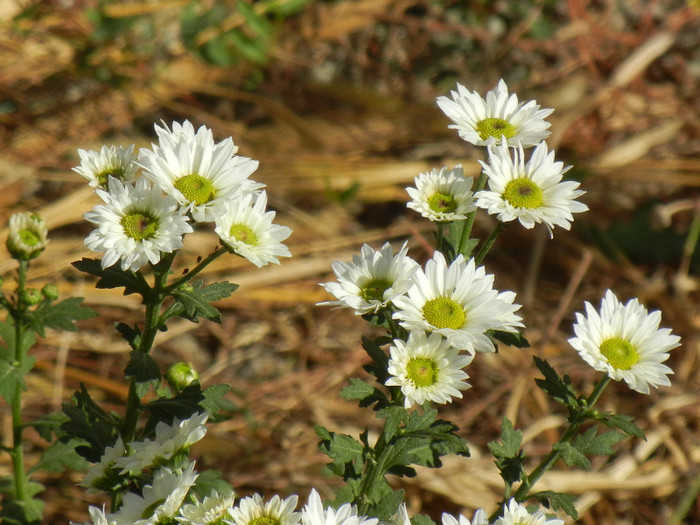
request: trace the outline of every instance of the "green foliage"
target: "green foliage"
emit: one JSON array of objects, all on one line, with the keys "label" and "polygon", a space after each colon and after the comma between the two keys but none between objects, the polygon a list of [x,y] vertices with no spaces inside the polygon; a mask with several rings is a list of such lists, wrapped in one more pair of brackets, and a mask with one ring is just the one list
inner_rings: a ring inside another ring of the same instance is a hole
[{"label": "green foliage", "polygon": [[96,286],[99,289],[110,289],[124,287],[124,295],[129,295],[135,293],[139,293],[144,298],[148,296],[151,289],[147,282],[141,273],[137,273],[130,271],[122,271],[118,264],[103,269],[99,259],[83,258],[79,261],[71,263],[75,268],[87,274],[99,277]]},{"label": "green foliage", "polygon": [[573,389],[568,374],[560,377],[547,361],[534,356],[533,358],[537,367],[544,376],[544,379],[535,379],[537,385],[554,400],[568,407],[571,414],[575,407],[580,406],[580,401],[577,394]]},{"label": "green foliage", "polygon": [[576,497],[569,494],[552,491],[542,491],[532,494],[531,496],[539,501],[544,506],[547,508],[551,508],[554,510],[562,509],[570,516],[575,519],[579,518],[575,505]]},{"label": "green foliage", "polygon": [[198,322],[198,318],[200,315],[205,318],[220,323],[221,321],[221,312],[210,304],[218,300],[229,297],[239,286],[228,282],[221,282],[215,283],[205,286],[203,281],[196,281],[185,286],[177,289],[172,293],[179,305],[167,311],[169,316],[180,315],[194,322]]},{"label": "green foliage", "polygon": [[498,341],[506,345],[518,348],[529,348],[530,345],[527,339],[519,332],[514,333],[495,330],[487,331],[487,335],[493,340]]},{"label": "green foliage", "polygon": [[27,498],[23,501],[19,500],[16,493],[14,484],[11,479],[5,479],[0,482],[0,492],[8,496],[3,498],[0,510],[0,523],[11,525],[38,525],[41,521],[45,505],[41,499],[34,497],[44,490],[44,486],[38,483],[29,481],[26,485]]},{"label": "green foliage", "polygon": [[646,440],[646,437],[642,429],[641,429],[634,423],[634,419],[632,416],[620,415],[609,413],[603,413],[596,411],[592,411],[591,414],[593,418],[601,422],[609,428],[615,428],[620,430],[630,437],[635,437]]},{"label": "green foliage", "polygon": [[159,367],[153,358],[148,353],[136,350],[130,352],[130,359],[125,369],[125,377],[133,380],[135,384],[136,392],[139,398],[143,398],[146,394],[152,385],[155,389],[160,383],[161,375]]},{"label": "green foliage", "polygon": [[45,328],[50,328],[68,331],[77,331],[75,321],[88,319],[94,317],[98,314],[92,309],[81,305],[83,298],[75,297],[71,297],[57,303],[53,303],[49,301],[42,301],[37,307],[28,317],[30,325],[41,337],[45,337]]},{"label": "green foliage", "polygon": [[488,443],[488,447],[495,459],[495,463],[498,468],[505,483],[510,485],[521,480],[524,475],[523,452],[520,448],[522,443],[522,431],[514,429],[512,423],[508,418],[504,418],[501,427],[501,442],[492,441]]}]

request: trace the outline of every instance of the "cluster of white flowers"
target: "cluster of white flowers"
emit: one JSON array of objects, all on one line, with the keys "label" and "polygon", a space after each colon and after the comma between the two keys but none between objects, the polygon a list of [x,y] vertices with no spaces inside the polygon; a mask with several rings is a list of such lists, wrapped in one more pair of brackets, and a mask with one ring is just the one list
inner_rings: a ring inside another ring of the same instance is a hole
[{"label": "cluster of white flowers", "polygon": [[237,155],[238,148],[230,137],[215,144],[212,131],[202,125],[197,131],[188,120],[181,124],[176,122],[171,127],[155,125],[158,143],[140,150],[136,158],[132,147],[105,146],[99,151],[78,151],[82,163],[73,170],[87,179],[103,202],[83,216],[98,227],[84,241],[91,250],[103,252],[102,268],[109,267],[120,261],[122,270],[137,271],[147,263],[157,264],[163,253],[171,253],[182,247],[184,235],[193,231],[192,222],[214,222],[216,232],[226,249],[247,259],[258,267],[279,262],[278,258],[292,255],[282,242],[291,234],[290,228],[272,224],[276,212],[266,211],[267,197],[262,185],[248,178],[258,167],[257,161]]}]

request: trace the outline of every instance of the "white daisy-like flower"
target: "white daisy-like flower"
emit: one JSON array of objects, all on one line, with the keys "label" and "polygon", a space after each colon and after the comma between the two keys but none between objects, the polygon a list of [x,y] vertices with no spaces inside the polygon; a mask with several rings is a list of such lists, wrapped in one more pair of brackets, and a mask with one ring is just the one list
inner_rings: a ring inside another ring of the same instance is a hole
[{"label": "white daisy-like flower", "polygon": [[18,260],[29,260],[38,257],[40,253],[44,250],[48,242],[48,229],[45,221],[37,214],[30,212],[20,212],[12,215],[9,221],[9,234],[6,242],[6,246],[12,257]]},{"label": "white daisy-like flower", "polygon": [[123,503],[119,511],[108,516],[118,525],[154,525],[166,522],[175,518],[189,490],[194,484],[198,475],[194,470],[194,462],[192,462],[182,471],[161,467],[154,475],[152,485],[144,485],[141,495],[131,492],[124,495]]},{"label": "white daisy-like flower", "polygon": [[448,128],[456,129],[463,140],[478,146],[486,146],[500,142],[503,136],[513,145],[519,143],[525,147],[533,146],[548,137],[550,124],[545,120],[554,110],[549,108],[543,109],[534,101],[520,102],[515,94],[509,95],[506,83],[501,79],[497,86],[486,94],[485,100],[475,91],[471,92],[458,83],[456,91],[451,91],[452,99],[442,96],[437,98],[437,104],[451,121],[455,123]]},{"label": "white daisy-like flower", "polygon": [[253,496],[244,498],[240,501],[238,505],[229,511],[231,519],[227,521],[236,525],[296,525],[301,519],[301,512],[295,512],[298,501],[298,495],[293,495],[283,500],[277,495],[273,496],[271,500],[266,503],[259,494],[254,494]]},{"label": "white daisy-like flower", "polygon": [[100,490],[106,490],[110,489],[121,482],[122,478],[115,467],[115,461],[126,454],[126,449],[120,436],[114,445],[106,447],[98,463],[91,465],[80,483],[81,486],[87,487],[87,493],[94,493]]},{"label": "white daisy-like flower", "polygon": [[109,146],[103,145],[100,151],[77,149],[81,161],[79,166],[72,168],[75,172],[87,179],[91,187],[107,188],[109,176],[126,183],[135,181],[138,166],[135,162],[134,144],[125,148],[121,146]]},{"label": "white daisy-like flower", "polygon": [[555,162],[554,150],[548,153],[547,144],[542,141],[536,148],[527,162],[521,145],[514,149],[512,157],[506,141],[498,145],[489,147],[489,164],[480,161],[488,178],[488,190],[476,192],[477,206],[498,217],[503,223],[517,219],[526,228],[533,228],[536,223],[544,223],[552,237],[552,227],[558,226],[568,230],[573,219],[572,213],[580,213],[589,210],[586,205],[575,200],[586,192],[578,189],[580,183],[573,181],[562,181],[562,177],[572,166],[564,167],[562,162]]},{"label": "white daisy-like flower", "polygon": [[224,523],[226,518],[233,506],[235,497],[233,493],[226,495],[220,495],[213,489],[209,496],[205,496],[203,500],[183,505],[180,509],[179,514],[176,518],[178,522],[189,525],[216,525]]},{"label": "white daisy-like flower", "polygon": [[471,387],[465,380],[470,376],[462,369],[471,363],[473,355],[469,354],[463,355],[438,333],[427,335],[424,331],[410,332],[407,343],[399,339],[394,340],[390,350],[390,357],[387,370],[390,376],[385,383],[388,386],[399,386],[405,398],[404,405],[406,410],[415,404],[422,405],[427,401],[443,404],[450,403],[453,397],[463,398],[461,391]]},{"label": "white daisy-like flower", "polygon": [[133,184],[123,184],[116,179],[110,178],[108,184],[109,192],[99,189],[95,192],[106,202],[83,214],[84,218],[98,226],[85,240],[86,247],[94,251],[104,252],[101,264],[103,268],[110,267],[120,260],[122,270],[136,271],[149,262],[154,265],[159,262],[162,252],[170,253],[181,248],[183,235],[193,231],[188,219],[181,211],[178,203],[174,198],[164,195],[158,186],[152,186],[146,179],[140,178]]},{"label": "white daisy-like flower", "polygon": [[483,509],[478,509],[471,520],[460,514],[457,518],[447,513],[442,513],[442,525],[489,525],[488,517],[486,513]]},{"label": "white daisy-like flower", "polygon": [[617,381],[624,380],[630,388],[640,393],[649,394],[649,385],[656,387],[660,385],[667,386],[671,384],[667,376],[674,373],[670,368],[662,363],[669,358],[669,351],[680,346],[680,337],[673,335],[669,328],[659,328],[661,320],[661,311],[649,312],[635,297],[623,305],[611,290],[607,290],[601,304],[600,313],[589,303],[585,302],[586,316],[576,313],[576,322],[573,327],[576,336],[568,340],[571,345],[590,366]]},{"label": "white daisy-like flower", "polygon": [[267,203],[267,194],[263,191],[258,194],[249,193],[229,201],[223,214],[217,217],[215,231],[225,246],[235,253],[247,259],[259,268],[270,263],[279,264],[278,257],[291,257],[290,250],[281,242],[289,237],[292,231],[289,227],[272,224],[276,214],[274,211],[266,211]]},{"label": "white daisy-like flower", "polygon": [[547,518],[544,510],[540,510],[533,514],[529,513],[526,507],[515,500],[511,499],[504,511],[504,514],[495,521],[493,525],[564,525],[564,520],[556,518]]},{"label": "white daisy-like flower", "polygon": [[[100,509],[100,508],[94,506],[90,506],[88,509],[91,521],[85,523],[82,525],[114,525],[117,523],[115,521],[110,519],[111,515],[105,513],[104,506]],[[75,522],[71,522],[72,525]]]},{"label": "white daisy-like flower", "polygon": [[465,177],[462,166],[458,164],[451,170],[445,166],[439,170],[435,169],[428,173],[421,173],[415,180],[415,187],[406,187],[407,191],[412,200],[406,206],[416,211],[429,220],[437,222],[446,222],[465,219],[467,214],[476,209],[472,189],[473,177]]},{"label": "white daisy-like flower", "polygon": [[472,258],[466,263],[461,253],[449,267],[441,252],[436,251],[432,259],[427,262],[424,271],[419,269],[413,277],[414,283],[405,296],[396,297],[393,302],[397,310],[393,315],[408,331],[422,331],[438,333],[447,339],[450,345],[471,352],[494,352],[496,347],[486,332],[493,330],[516,333],[518,327],[522,327],[521,318],[515,313],[521,306],[513,303],[515,292],[499,292],[493,288],[494,276],[486,273],[484,267],[476,267]]},{"label": "white daisy-like flower", "polygon": [[146,176],[162,187],[165,193],[173,196],[190,211],[195,221],[212,221],[224,211],[225,203],[236,195],[241,195],[256,190],[263,186],[247,178],[258,168],[258,161],[236,155],[238,148],[230,137],[218,143],[214,142],[212,131],[203,125],[195,132],[193,125],[188,121],[181,123],[173,122],[171,131],[164,123],[162,127],[156,124],[155,129],[159,139],[159,145],[152,144],[152,150],[141,148],[138,158]]},{"label": "white daisy-like flower", "polygon": [[356,506],[348,503],[344,504],[337,509],[335,509],[329,506],[324,508],[320,496],[313,488],[308,499],[307,505],[302,509],[302,525],[377,525],[379,521],[377,518],[370,518],[359,515]]},{"label": "white daisy-like flower", "polygon": [[376,312],[384,308],[400,295],[405,294],[412,284],[412,278],[419,266],[414,260],[407,256],[408,244],[404,243],[398,253],[394,255],[392,246],[387,241],[378,252],[365,243],[362,247],[360,255],[354,255],[351,263],[336,261],[331,265],[339,282],[322,283],[327,292],[335,296],[338,300],[318,303],[320,305],[330,305],[353,308],[358,315]]},{"label": "white daisy-like flower", "polygon": [[141,441],[135,441],[128,444],[132,454],[114,460],[115,467],[122,468],[121,473],[139,471],[152,466],[162,459],[168,460],[177,454],[187,450],[190,446],[203,438],[207,431],[206,422],[208,418],[208,413],[204,412],[196,414],[185,420],[174,419],[173,423],[169,425],[162,421],[158,422],[156,425],[154,438]]}]

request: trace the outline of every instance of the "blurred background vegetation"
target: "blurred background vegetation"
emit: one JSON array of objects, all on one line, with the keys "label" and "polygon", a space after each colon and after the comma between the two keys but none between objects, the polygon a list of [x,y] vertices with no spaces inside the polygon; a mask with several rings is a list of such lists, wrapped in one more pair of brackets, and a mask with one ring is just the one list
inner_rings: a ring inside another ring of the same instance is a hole
[{"label": "blurred background vegetation", "polygon": [[[459,83],[483,93],[503,77],[520,98],[555,108],[550,144],[588,193],[583,198],[592,211],[576,219],[573,232],[555,231],[555,239],[513,226],[502,236],[488,264],[499,288],[518,291],[532,350],[502,349],[497,356],[481,356],[469,369],[473,389],[446,410],[470,442],[474,456],[396,483],[405,487],[410,511],[434,515],[495,504],[502,486],[485,448],[506,414],[526,431],[527,452],[536,458],[554,438],[563,421],[534,388],[531,353],[548,358],[581,385],[596,377],[566,343],[574,313],[587,300],[598,303],[604,289],[612,287],[621,299],[637,296],[652,308],[664,310],[664,322],[684,338],[669,362],[676,372],[673,387],[640,399],[621,384],[607,391],[604,407],[637,416],[648,441],[624,445],[616,456],[584,473],[561,468],[541,484],[581,495],[582,524],[699,524],[700,424],[698,276],[700,259],[695,248],[700,230],[700,6],[676,0],[239,0],[150,0],[144,1],[0,0],[0,225],[18,210],[39,212],[51,227],[48,252],[31,267],[35,282],[57,281],[62,293],[82,296],[102,317],[83,323],[81,332],[47,337],[37,350],[38,368],[30,383],[26,410],[35,417],[56,409],[83,381],[119,409],[127,392],[120,379],[128,351],[113,332],[112,321],[137,322],[140,306],[116,293],[96,289],[69,265],[87,253],[82,240],[91,229],[80,217],[97,202],[81,178],[69,169],[78,163],[76,148],[96,149],[103,144],[147,145],[154,139],[153,122],[189,119],[212,128],[218,141],[232,135],[242,154],[261,160],[255,179],[265,183],[279,222],[295,229],[289,244],[295,257],[278,267],[255,271],[238,259],[213,266],[210,277],[238,282],[241,290],[223,304],[223,324],[177,325],[159,338],[156,358],[165,365],[181,360],[193,361],[205,383],[230,382],[236,409],[230,420],[214,427],[196,451],[201,468],[219,468],[241,496],[254,492],[306,495],[311,485],[330,496],[335,480],[323,476],[324,458],[316,449],[315,423],[353,434],[375,423],[336,395],[351,375],[364,375],[358,335],[365,325],[350,313],[314,307],[327,297],[317,283],[330,280],[330,262],[350,259],[363,242],[410,239],[413,257],[424,258],[430,245],[430,226],[405,208],[407,186],[420,171],[462,162],[468,175],[478,173],[482,152],[460,141],[434,102]],[[48,522],[83,521],[88,502],[101,503],[75,487],[80,473],[59,473],[47,479]],[[184,249],[193,258],[216,246],[216,235],[202,229]],[[0,269],[8,292],[15,263],[4,257]],[[30,453],[47,445],[37,435],[28,446]],[[9,436],[9,416],[3,411],[2,437]],[[488,233],[491,219],[483,218],[476,229]],[[3,456],[0,473],[9,472]]]}]

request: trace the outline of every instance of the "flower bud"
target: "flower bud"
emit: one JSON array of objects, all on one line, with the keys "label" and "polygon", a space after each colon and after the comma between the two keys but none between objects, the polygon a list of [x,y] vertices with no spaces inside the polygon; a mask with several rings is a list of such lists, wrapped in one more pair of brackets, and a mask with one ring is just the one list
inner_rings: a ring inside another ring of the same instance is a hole
[{"label": "flower bud", "polygon": [[6,242],[7,248],[13,258],[20,260],[29,260],[37,257],[44,249],[47,243],[47,235],[48,231],[45,221],[35,214],[30,212],[20,212],[11,217],[9,223],[9,235]]},{"label": "flower bud", "polygon": [[199,374],[191,363],[179,362],[170,367],[166,373],[165,378],[174,390],[179,393],[192,383],[199,380]]},{"label": "flower bud", "polygon": [[27,288],[22,291],[21,296],[21,300],[24,304],[29,306],[33,306],[41,302],[42,298],[42,293],[38,289],[34,288]]},{"label": "flower bud", "polygon": [[42,288],[41,292],[45,299],[51,301],[55,301],[59,296],[59,291],[57,286],[53,284],[49,283]]}]

